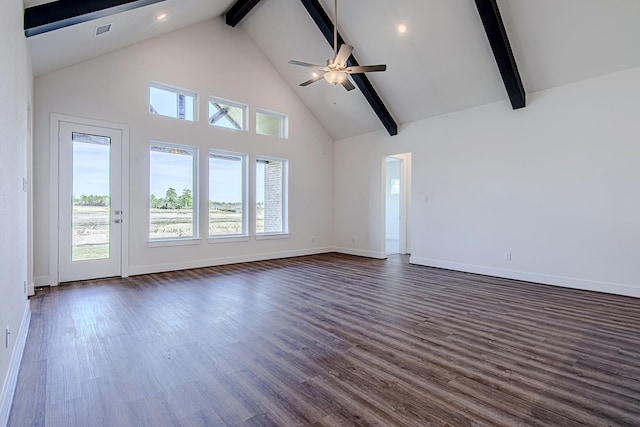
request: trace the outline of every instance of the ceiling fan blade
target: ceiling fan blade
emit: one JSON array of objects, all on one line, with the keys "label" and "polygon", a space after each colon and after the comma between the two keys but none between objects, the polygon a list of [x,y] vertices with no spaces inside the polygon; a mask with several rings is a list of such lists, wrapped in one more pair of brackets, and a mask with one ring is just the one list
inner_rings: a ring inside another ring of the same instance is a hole
[{"label": "ceiling fan blade", "polygon": [[302,83],[298,86],[300,86],[304,87],[309,85],[324,78],[324,74],[320,74],[320,75]]},{"label": "ceiling fan blade", "polygon": [[369,65],[367,66],[359,66],[349,67],[344,70],[346,72],[350,74],[359,73],[373,72],[386,71],[387,66],[385,65]]},{"label": "ceiling fan blade", "polygon": [[353,47],[349,45],[345,44],[343,44],[340,48],[340,49],[335,60],[335,64],[339,67],[344,67],[353,50]]},{"label": "ceiling fan blade", "polygon": [[326,67],[321,65],[313,64],[308,63],[295,60],[292,60],[288,61],[289,64],[301,66],[318,69],[321,70],[326,71]]},{"label": "ceiling fan blade", "polygon": [[344,88],[348,91],[355,89],[355,87],[351,82],[349,79],[345,79],[341,84],[342,84]]}]

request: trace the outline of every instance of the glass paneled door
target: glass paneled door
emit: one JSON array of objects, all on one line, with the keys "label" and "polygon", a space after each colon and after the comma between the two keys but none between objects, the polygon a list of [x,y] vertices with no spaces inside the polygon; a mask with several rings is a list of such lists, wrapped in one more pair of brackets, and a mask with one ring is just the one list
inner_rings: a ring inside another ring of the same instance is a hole
[{"label": "glass paneled door", "polygon": [[123,212],[121,206],[121,179],[122,131],[118,129],[105,128],[61,121],[59,128],[59,280],[63,282],[117,276],[121,276],[121,252]]}]

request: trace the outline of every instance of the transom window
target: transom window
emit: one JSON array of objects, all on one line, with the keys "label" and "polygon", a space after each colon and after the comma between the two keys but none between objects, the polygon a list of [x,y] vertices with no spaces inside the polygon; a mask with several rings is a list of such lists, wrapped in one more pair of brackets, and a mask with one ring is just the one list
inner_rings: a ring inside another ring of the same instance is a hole
[{"label": "transom window", "polygon": [[149,107],[152,114],[160,115],[188,121],[195,121],[195,114],[197,95],[195,92],[190,91],[158,83],[150,83],[150,102]]},{"label": "transom window", "polygon": [[220,98],[211,97],[209,100],[209,123],[214,126],[237,130],[245,130],[247,126],[246,127],[247,106],[243,104],[232,101],[225,100]]},{"label": "transom window", "polygon": [[288,119],[287,115],[262,109],[257,109],[256,114],[256,133],[263,135],[274,136],[280,138],[288,138]]}]

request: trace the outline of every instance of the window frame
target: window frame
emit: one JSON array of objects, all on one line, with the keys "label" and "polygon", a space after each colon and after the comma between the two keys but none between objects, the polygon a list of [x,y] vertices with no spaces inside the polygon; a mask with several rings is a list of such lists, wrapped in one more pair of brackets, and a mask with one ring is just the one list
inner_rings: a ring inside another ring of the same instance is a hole
[{"label": "window frame", "polygon": [[[150,140],[148,149],[149,157],[149,173],[148,202],[147,206],[148,220],[147,240],[150,247],[197,244],[200,242],[199,217],[200,219],[199,210],[199,147],[191,145]],[[165,237],[155,238],[151,237],[151,153],[154,146],[162,147],[171,150],[182,150],[190,152],[192,157],[192,222],[193,235],[184,237]]]},{"label": "window frame", "polygon": [[[216,128],[227,129],[234,131],[248,131],[248,115],[249,109],[248,105],[240,102],[214,96],[209,96],[207,107],[207,120],[210,125],[216,127]],[[211,122],[210,115],[211,117],[211,104],[216,102],[234,107],[242,109],[242,121],[240,129],[235,129],[217,125]]]},{"label": "window frame", "polygon": [[249,193],[248,188],[248,170],[249,156],[245,153],[210,148],[208,152],[208,179],[209,191],[211,188],[212,178],[209,172],[211,168],[209,163],[212,156],[227,157],[239,157],[242,162],[242,201],[242,232],[234,234],[215,235],[211,235],[209,230],[211,218],[210,215],[210,204],[211,202],[209,194],[207,197],[207,205],[208,209],[207,218],[207,234],[209,243],[215,243],[235,241],[249,241],[249,207],[248,197]]},{"label": "window frame", "polygon": [[[284,139],[288,139],[289,135],[289,119],[287,114],[282,113],[266,109],[260,108],[256,108],[255,119],[255,131],[257,135],[269,136]],[[279,135],[273,135],[259,132],[258,127],[258,114],[260,114],[278,118],[281,120],[281,127]]]},{"label": "window frame", "polygon": [[282,163],[282,180],[281,184],[282,196],[281,206],[282,212],[282,230],[275,232],[257,232],[257,207],[258,203],[256,199],[253,207],[255,218],[254,223],[255,239],[259,240],[285,238],[289,238],[289,215],[288,211],[289,203],[289,187],[288,183],[289,169],[289,160],[287,159],[258,155],[255,157],[254,168],[254,183],[256,190],[256,196],[257,198],[257,167],[258,163],[278,162]]},{"label": "window frame", "polygon": [[[149,113],[153,116],[165,117],[178,120],[184,122],[194,123],[198,121],[199,103],[199,96],[197,92],[175,86],[155,81],[151,81],[149,84],[148,97]],[[189,96],[193,98],[193,120],[189,120],[185,118],[175,117],[153,112],[151,110],[151,88],[171,92],[177,95]]]}]

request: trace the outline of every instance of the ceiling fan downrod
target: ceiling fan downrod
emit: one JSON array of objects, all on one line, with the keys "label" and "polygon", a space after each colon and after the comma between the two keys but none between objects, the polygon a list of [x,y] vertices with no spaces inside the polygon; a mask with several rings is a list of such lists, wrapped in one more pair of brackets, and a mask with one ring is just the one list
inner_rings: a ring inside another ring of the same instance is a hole
[{"label": "ceiling fan downrod", "polygon": [[338,19],[337,0],[334,0],[334,22],[333,26],[334,26],[333,38],[334,44],[333,42],[334,51],[333,62],[335,63],[336,57],[337,59],[338,48],[337,43],[338,45],[338,39],[337,37],[338,33],[337,29],[337,25]]}]

